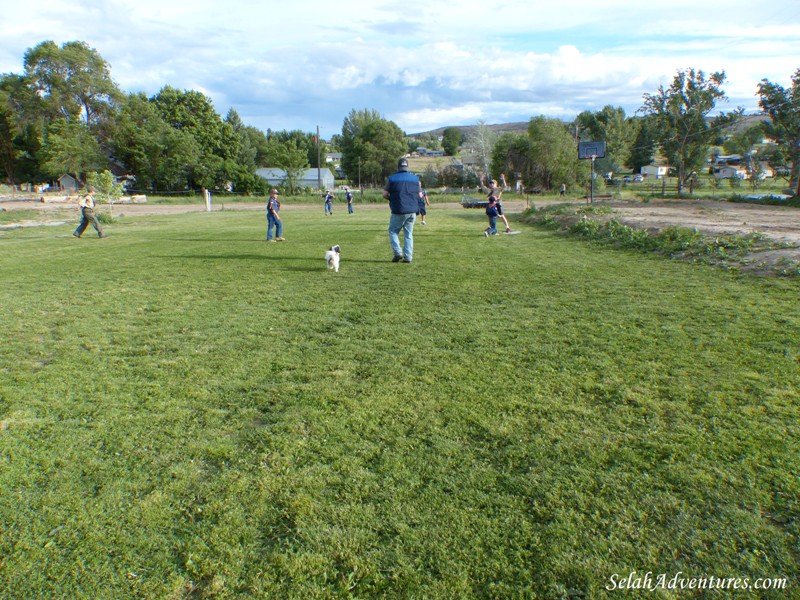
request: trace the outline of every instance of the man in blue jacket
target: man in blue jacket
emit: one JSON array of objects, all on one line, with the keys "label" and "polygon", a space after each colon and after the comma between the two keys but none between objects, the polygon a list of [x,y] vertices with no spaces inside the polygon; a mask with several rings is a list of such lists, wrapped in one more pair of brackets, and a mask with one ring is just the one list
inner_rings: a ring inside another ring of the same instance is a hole
[{"label": "man in blue jacket", "polygon": [[[403,157],[398,163],[398,171],[389,177],[383,193],[384,197],[388,199],[391,212],[389,227],[389,235],[390,245],[393,252],[392,262],[400,262],[411,263],[413,256],[413,230],[420,197],[420,185],[418,177],[408,172],[408,161]],[[399,233],[402,228],[404,240],[402,250],[399,241]]]}]

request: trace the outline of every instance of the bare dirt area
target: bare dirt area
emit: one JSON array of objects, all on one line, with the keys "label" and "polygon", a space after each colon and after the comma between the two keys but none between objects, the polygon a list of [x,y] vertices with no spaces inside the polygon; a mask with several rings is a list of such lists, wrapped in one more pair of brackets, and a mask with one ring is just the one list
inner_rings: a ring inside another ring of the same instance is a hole
[{"label": "bare dirt area", "polygon": [[773,206],[703,200],[694,201],[674,200],[643,203],[615,203],[611,205],[617,215],[618,220],[631,226],[652,229],[660,229],[672,225],[691,228],[713,235],[749,235],[755,233],[760,233],[778,242],[800,246],[800,209],[791,207]]},{"label": "bare dirt area", "polygon": [[[605,201],[595,202],[592,206],[610,208],[607,214],[602,213],[590,215],[591,218],[606,220],[613,218],[626,225],[656,233],[668,227],[677,227],[693,229],[712,239],[720,237],[751,237],[758,234],[766,242],[742,258],[737,267],[744,271],[760,275],[773,275],[787,271],[797,271],[800,260],[800,208],[699,199],[695,200]],[[534,203],[539,207],[564,202],[544,201]],[[585,200],[574,201],[577,210],[588,205]]]}]

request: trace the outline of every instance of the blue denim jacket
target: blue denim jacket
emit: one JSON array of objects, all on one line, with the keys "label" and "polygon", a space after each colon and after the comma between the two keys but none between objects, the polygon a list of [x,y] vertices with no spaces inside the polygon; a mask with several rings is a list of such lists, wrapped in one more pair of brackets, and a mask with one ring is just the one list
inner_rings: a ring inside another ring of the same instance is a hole
[{"label": "blue denim jacket", "polygon": [[407,171],[401,170],[390,176],[385,188],[389,193],[389,202],[392,214],[399,214],[416,213],[418,209],[420,188],[418,177]]}]

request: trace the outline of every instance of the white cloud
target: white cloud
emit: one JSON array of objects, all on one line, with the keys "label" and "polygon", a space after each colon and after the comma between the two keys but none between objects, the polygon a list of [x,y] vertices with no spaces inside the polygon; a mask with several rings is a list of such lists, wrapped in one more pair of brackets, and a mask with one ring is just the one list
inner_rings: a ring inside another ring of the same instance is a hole
[{"label": "white cloud", "polygon": [[6,7],[0,27],[0,72],[21,72],[23,52],[48,38],[60,43],[80,38],[96,49],[111,65],[112,75],[124,90],[154,94],[164,85],[206,92],[223,116],[231,106],[249,123],[261,128],[312,130],[319,123],[328,134],[336,132],[351,109],[373,108],[409,132],[474,121],[526,120],[539,114],[570,118],[583,110],[596,110],[607,104],[624,107],[630,114],[640,106],[643,95],[670,81],[678,68],[695,67],[709,72],[724,69],[729,76],[725,88],[733,106],[741,104],[756,108],[755,87],[762,78],[785,83],[798,67],[800,10],[794,1],[775,0],[767,7],[753,6],[750,0],[732,0],[724,6],[699,4],[694,0],[675,0],[667,7],[624,0],[570,0],[544,5],[515,0],[498,1],[466,0],[456,4],[415,1],[365,4],[342,0],[334,6],[320,0],[276,4],[207,0],[184,1],[32,0]]}]

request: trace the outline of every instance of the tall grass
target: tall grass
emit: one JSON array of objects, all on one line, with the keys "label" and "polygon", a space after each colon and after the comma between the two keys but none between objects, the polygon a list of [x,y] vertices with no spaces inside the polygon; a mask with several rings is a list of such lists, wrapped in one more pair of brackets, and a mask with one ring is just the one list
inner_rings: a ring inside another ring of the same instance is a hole
[{"label": "tall grass", "polygon": [[[0,596],[16,598],[601,598],[614,575],[641,572],[741,578],[791,577],[788,592],[745,592],[741,598],[798,595],[800,323],[796,281],[753,279],[628,251],[608,252],[531,227],[514,236],[481,237],[485,217],[478,212],[433,207],[426,226],[416,225],[414,264],[389,263],[386,210],[357,207],[354,215],[289,204],[283,208],[286,243],[265,243],[263,214],[231,211],[115,220],[106,240],[70,238],[71,226],[10,231],[0,236],[0,305]],[[327,272],[321,256],[326,246],[342,245],[341,273]],[[679,597],[666,589],[653,597]]]}]

